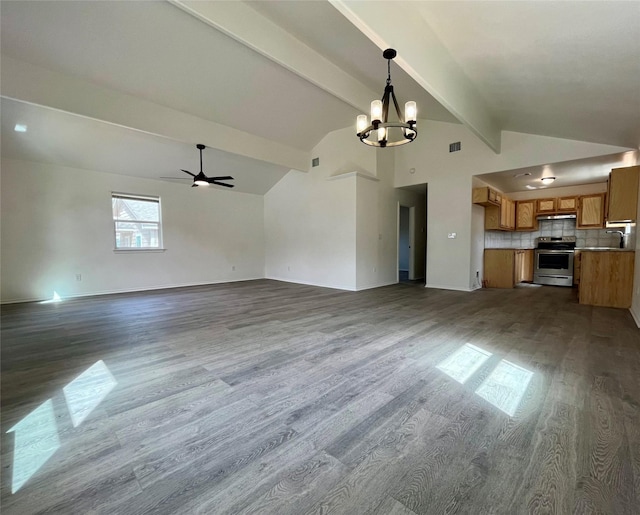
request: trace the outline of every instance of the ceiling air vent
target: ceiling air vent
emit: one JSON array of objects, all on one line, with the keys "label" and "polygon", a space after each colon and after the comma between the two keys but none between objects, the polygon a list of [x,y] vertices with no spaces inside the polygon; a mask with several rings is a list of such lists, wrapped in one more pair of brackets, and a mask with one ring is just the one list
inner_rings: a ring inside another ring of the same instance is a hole
[{"label": "ceiling air vent", "polygon": [[312,159],[312,167],[316,167],[319,166],[319,157],[317,157]]},{"label": "ceiling air vent", "polygon": [[449,148],[449,152],[456,152],[461,150],[461,142],[453,142],[455,143],[450,143]]}]

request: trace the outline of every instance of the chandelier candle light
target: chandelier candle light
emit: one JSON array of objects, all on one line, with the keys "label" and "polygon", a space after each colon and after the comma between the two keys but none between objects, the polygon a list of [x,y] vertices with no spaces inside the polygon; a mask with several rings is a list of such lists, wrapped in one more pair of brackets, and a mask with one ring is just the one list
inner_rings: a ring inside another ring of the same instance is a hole
[{"label": "chandelier candle light", "polygon": [[[405,113],[403,118],[391,83],[390,62],[396,57],[397,53],[395,49],[388,49],[383,52],[383,57],[388,60],[388,75],[382,100],[375,100],[371,102],[371,125],[368,124],[367,115],[363,114],[357,117],[357,135],[363,143],[371,146],[382,147],[392,147],[402,145],[414,141],[417,136],[416,124],[417,110],[415,101],[408,101],[405,105]],[[389,103],[392,98],[398,120],[397,122],[389,121]]]}]

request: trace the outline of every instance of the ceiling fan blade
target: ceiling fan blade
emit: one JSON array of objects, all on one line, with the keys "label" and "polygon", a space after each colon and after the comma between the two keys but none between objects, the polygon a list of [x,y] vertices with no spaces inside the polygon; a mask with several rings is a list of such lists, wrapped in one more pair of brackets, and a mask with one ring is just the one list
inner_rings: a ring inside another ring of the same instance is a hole
[{"label": "ceiling fan blade", "polygon": [[186,170],[182,169],[180,170],[192,176],[193,177],[197,176],[196,175]]},{"label": "ceiling fan blade", "polygon": [[215,177],[211,177],[208,179],[217,180],[234,180],[234,178],[230,176],[217,176]]},{"label": "ceiling fan blade", "polygon": [[193,183],[191,187],[198,187],[198,185],[194,183]]},{"label": "ceiling fan blade", "polygon": [[213,184],[228,187],[228,188],[232,188],[235,186],[233,185],[224,183],[216,181],[211,179],[211,180],[207,181],[211,184]]}]

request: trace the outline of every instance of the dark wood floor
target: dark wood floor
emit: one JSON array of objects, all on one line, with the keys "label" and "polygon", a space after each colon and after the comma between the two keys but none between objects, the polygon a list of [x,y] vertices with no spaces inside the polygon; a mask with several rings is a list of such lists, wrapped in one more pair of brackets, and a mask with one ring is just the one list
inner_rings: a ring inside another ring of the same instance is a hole
[{"label": "dark wood floor", "polygon": [[509,290],[481,290],[470,293],[433,290],[405,283],[356,293],[264,280],[50,303],[2,306],[2,513],[25,514],[41,512],[131,514],[147,513],[400,514],[482,513],[635,514],[640,513],[640,334],[628,311],[580,306],[572,289],[530,286]]}]

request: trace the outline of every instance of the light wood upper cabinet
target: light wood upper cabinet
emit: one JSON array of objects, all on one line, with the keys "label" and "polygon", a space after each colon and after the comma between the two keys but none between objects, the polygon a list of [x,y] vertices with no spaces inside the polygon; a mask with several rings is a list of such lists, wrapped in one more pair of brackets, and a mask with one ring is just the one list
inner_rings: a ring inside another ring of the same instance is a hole
[{"label": "light wood upper cabinet", "polygon": [[488,187],[482,187],[478,188],[474,188],[472,192],[472,203],[485,206],[499,206],[502,201],[502,194],[492,188]]},{"label": "light wood upper cabinet", "polygon": [[503,196],[501,207],[500,222],[500,228],[506,230],[513,230],[515,227],[515,203],[509,199]]},{"label": "light wood upper cabinet", "polygon": [[635,221],[637,217],[637,211],[638,195],[640,176],[640,166],[632,166],[634,167],[618,168],[612,170],[609,177],[608,190],[608,198],[607,221],[612,222],[618,222]]},{"label": "light wood upper cabinet", "polygon": [[538,225],[536,215],[536,200],[516,201],[516,230],[521,231],[532,231],[537,229]]},{"label": "light wood upper cabinet", "polygon": [[558,212],[571,212],[576,213],[578,206],[578,199],[575,195],[570,197],[561,197],[556,200],[556,206]]},{"label": "light wood upper cabinet", "polygon": [[501,206],[495,206],[491,205],[485,207],[485,230],[503,230],[510,231],[515,229],[515,202],[503,196],[501,200]]},{"label": "light wood upper cabinet", "polygon": [[584,195],[579,198],[576,228],[600,228],[604,227],[604,218],[605,196],[604,192],[598,194]]},{"label": "light wood upper cabinet", "polygon": [[536,211],[539,213],[554,213],[556,210],[556,201],[555,197],[550,199],[537,199],[537,206]]}]

